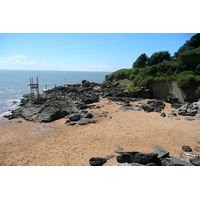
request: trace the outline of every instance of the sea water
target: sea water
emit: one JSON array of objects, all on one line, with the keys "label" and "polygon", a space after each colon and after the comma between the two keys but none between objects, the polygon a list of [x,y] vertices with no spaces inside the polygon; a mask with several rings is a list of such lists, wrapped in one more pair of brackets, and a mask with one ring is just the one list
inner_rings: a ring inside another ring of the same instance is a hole
[{"label": "sea water", "polygon": [[30,93],[30,87],[29,85],[31,76],[33,79],[33,83],[37,83],[36,82],[37,75],[39,80],[39,88],[40,92],[46,89],[47,84],[47,89],[52,88],[56,86],[63,86],[66,84],[70,84],[81,83],[83,79],[92,82],[100,83],[104,81],[106,75],[110,74],[110,72],[97,72],[63,71],[58,71],[24,70],[0,70],[0,118],[7,114],[10,114],[10,112],[18,107],[20,100],[24,94]]}]

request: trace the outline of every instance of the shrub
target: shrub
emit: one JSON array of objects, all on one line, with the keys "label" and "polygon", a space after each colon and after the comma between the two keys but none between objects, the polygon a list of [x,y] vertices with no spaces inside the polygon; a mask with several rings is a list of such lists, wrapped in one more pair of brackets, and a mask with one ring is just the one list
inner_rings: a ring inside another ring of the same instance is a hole
[{"label": "shrub", "polygon": [[184,88],[190,86],[192,84],[196,83],[196,79],[194,73],[191,71],[185,71],[179,74],[178,75],[176,79],[178,86]]},{"label": "shrub", "polygon": [[149,59],[149,66],[155,65],[160,63],[164,61],[165,60],[170,60],[170,55],[168,51],[159,51],[161,52],[157,52],[153,54],[152,55]]},{"label": "shrub", "polygon": [[195,91],[195,96],[196,94],[197,98],[200,98],[200,85]]},{"label": "shrub", "polygon": [[147,64],[148,58],[146,54],[144,53],[145,54],[141,54],[133,64],[132,66],[133,70],[135,68],[142,68],[146,66]]}]

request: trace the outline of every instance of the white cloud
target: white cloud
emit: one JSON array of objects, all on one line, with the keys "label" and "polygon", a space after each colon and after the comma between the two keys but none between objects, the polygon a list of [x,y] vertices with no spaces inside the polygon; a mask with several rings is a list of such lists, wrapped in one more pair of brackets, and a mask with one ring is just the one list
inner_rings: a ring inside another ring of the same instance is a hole
[{"label": "white cloud", "polygon": [[95,69],[108,69],[109,67],[105,65],[90,65],[92,66],[87,66],[92,68]]},{"label": "white cloud", "polygon": [[32,61],[30,61],[29,64],[34,65],[32,64],[36,64],[36,62]]},{"label": "white cloud", "polygon": [[17,58],[28,58],[26,56],[22,55],[15,55],[12,57]]}]

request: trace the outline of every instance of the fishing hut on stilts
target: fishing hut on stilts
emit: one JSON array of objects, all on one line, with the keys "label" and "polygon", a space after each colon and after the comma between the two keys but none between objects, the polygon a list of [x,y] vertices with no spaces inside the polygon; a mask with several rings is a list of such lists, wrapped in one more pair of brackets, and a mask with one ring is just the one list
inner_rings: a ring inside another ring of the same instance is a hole
[{"label": "fishing hut on stilts", "polygon": [[[41,103],[43,102],[39,92],[39,80],[37,75],[36,82],[35,84],[33,81],[33,77],[30,78],[30,85],[29,83],[31,94],[30,92],[31,96],[31,103]],[[34,91],[36,91],[36,96],[34,92]]]}]

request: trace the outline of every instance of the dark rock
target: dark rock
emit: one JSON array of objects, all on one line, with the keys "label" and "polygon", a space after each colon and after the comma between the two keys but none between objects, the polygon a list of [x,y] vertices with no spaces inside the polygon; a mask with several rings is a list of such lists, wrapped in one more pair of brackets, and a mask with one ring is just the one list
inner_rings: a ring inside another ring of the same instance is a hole
[{"label": "dark rock", "polygon": [[122,147],[118,147],[118,151],[119,150],[123,151],[124,149]]},{"label": "dark rock", "polygon": [[166,117],[166,114],[164,112],[160,114],[160,116],[165,117]]},{"label": "dark rock", "polygon": [[165,157],[167,158],[164,158],[161,162],[163,166],[195,166],[193,164],[186,162],[175,158],[171,158]]},{"label": "dark rock", "polygon": [[131,162],[142,164],[147,164],[152,162],[156,164],[157,165],[161,165],[160,161],[157,156],[159,154],[149,153],[132,152],[122,152],[121,155],[117,156],[116,158],[119,163],[123,163],[127,162],[128,163],[133,163]]},{"label": "dark rock", "polygon": [[87,109],[88,107],[85,103],[81,102],[78,102],[77,106],[76,104],[77,109],[82,110],[83,109]]},{"label": "dark rock", "polygon": [[151,162],[149,163],[147,163],[146,166],[157,166],[155,163]]},{"label": "dark rock", "polygon": [[176,117],[176,115],[169,113],[171,114],[167,114],[166,117]]},{"label": "dark rock", "polygon": [[69,126],[73,126],[77,124],[78,123],[72,122],[67,122],[66,125]]},{"label": "dark rock", "polygon": [[172,105],[171,103],[171,108],[179,109],[183,104],[181,103],[173,103]]},{"label": "dark rock", "polygon": [[183,119],[190,121],[192,121],[196,119],[193,117],[187,117]]},{"label": "dark rock", "polygon": [[70,114],[68,118],[69,118],[70,121],[79,121],[81,117],[82,116],[78,113],[74,113],[76,114]]},{"label": "dark rock", "polygon": [[151,105],[147,104],[143,104],[142,107],[143,110],[147,112],[153,112],[154,110],[154,109]]},{"label": "dark rock", "polygon": [[82,117],[87,118],[93,118],[93,114],[91,113],[87,113]]},{"label": "dark rock", "polygon": [[189,160],[193,165],[200,166],[200,158],[190,158]]},{"label": "dark rock", "polygon": [[125,162],[130,163],[132,162],[131,159],[131,155],[126,153],[124,153],[116,157],[117,161],[117,162],[122,163],[127,163]]},{"label": "dark rock", "polygon": [[182,150],[188,152],[192,152],[192,149],[188,146],[182,146]]},{"label": "dark rock", "polygon": [[173,103],[177,103],[179,100],[179,98],[175,97],[172,95],[171,95],[167,97],[168,102]]},{"label": "dark rock", "polygon": [[160,165],[160,162],[157,156],[159,154],[151,153],[139,153],[141,152],[137,153],[132,157],[131,156],[131,161],[134,162],[142,164],[147,164],[152,162],[158,164],[156,165]]},{"label": "dark rock", "polygon": [[129,110],[134,110],[132,106],[129,104],[125,104],[123,105],[118,109],[121,110],[125,112]]},{"label": "dark rock", "polygon": [[178,115],[186,116],[187,110],[185,109],[179,109],[178,111]]},{"label": "dark rock", "polygon": [[97,121],[86,118],[82,118],[78,121],[78,125],[86,125],[90,123],[94,123]]},{"label": "dark rock", "polygon": [[147,112],[161,112],[161,110],[163,110],[165,106],[165,104],[160,100],[154,100],[150,101],[147,101],[147,103],[142,105],[142,109]]},{"label": "dark rock", "polygon": [[167,157],[169,157],[169,152],[163,148],[159,146],[156,146],[156,145],[152,147],[152,151],[154,154],[158,154],[158,156],[157,156],[159,159]]},{"label": "dark rock", "polygon": [[92,159],[91,157],[89,161],[90,165],[91,166],[101,166],[107,162],[106,158],[94,157],[92,157]]}]

